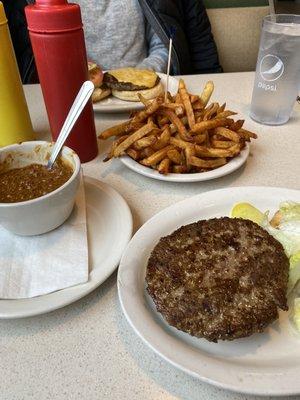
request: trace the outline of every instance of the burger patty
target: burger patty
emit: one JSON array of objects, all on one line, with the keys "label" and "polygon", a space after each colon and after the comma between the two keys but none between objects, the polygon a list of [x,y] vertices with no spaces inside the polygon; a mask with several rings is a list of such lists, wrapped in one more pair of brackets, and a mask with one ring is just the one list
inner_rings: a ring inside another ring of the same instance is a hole
[{"label": "burger patty", "polygon": [[[127,91],[131,91],[140,90],[150,89],[149,87],[140,85],[136,85],[130,82],[120,82],[112,75],[107,72],[104,75],[103,81],[107,86],[113,90]],[[157,85],[159,83],[160,79],[157,75],[157,78],[154,86],[153,87]]]},{"label": "burger patty", "polygon": [[257,332],[261,332],[272,322],[278,318],[278,308],[288,310],[286,295],[288,279],[289,262],[281,244],[262,228],[249,220],[235,219],[225,217],[201,221],[183,226],[168,236],[161,238],[152,252],[148,262],[146,274],[147,290],[159,311],[170,325],[189,334],[215,342],[219,340],[231,340],[251,335]]}]

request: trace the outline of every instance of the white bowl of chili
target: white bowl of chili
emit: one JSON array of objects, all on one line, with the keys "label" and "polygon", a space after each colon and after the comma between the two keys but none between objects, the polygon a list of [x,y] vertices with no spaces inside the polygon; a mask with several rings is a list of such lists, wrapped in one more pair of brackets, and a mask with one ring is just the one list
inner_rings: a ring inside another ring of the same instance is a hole
[{"label": "white bowl of chili", "polygon": [[0,224],[6,229],[16,234],[23,235],[39,235],[50,231],[63,224],[72,212],[79,183],[81,166],[79,158],[74,151],[67,147],[63,147],[60,158],[51,172],[46,169],[46,163],[49,158],[53,144],[45,141],[32,141],[8,146],[0,149]]}]

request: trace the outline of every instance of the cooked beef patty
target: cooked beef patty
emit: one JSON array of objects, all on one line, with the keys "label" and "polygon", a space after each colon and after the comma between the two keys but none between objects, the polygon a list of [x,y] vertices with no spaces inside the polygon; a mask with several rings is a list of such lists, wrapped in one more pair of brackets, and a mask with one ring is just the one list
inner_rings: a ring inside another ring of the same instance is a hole
[{"label": "cooked beef patty", "polygon": [[[141,85],[136,85],[130,82],[119,82],[114,76],[107,72],[104,75],[103,81],[107,86],[113,90],[132,91],[149,89],[149,87]],[[157,77],[156,81],[154,86],[158,84],[161,78]]]},{"label": "cooked beef patty", "polygon": [[195,336],[215,342],[219,340],[231,340],[251,335],[257,332],[261,332],[272,322],[278,318],[278,308],[288,310],[286,295],[288,278],[289,262],[281,244],[262,228],[251,221],[224,217],[201,221],[183,226],[168,236],[161,238],[149,258],[146,275],[147,289],[155,304],[157,309],[171,326]]}]

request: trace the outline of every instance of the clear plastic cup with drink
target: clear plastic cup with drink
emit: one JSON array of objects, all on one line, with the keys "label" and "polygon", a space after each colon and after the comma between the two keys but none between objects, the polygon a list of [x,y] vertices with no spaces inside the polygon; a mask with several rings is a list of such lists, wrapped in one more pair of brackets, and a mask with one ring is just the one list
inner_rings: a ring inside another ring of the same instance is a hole
[{"label": "clear plastic cup with drink", "polygon": [[300,15],[283,14],[267,15],[263,20],[263,24],[254,85],[251,106],[250,115],[252,119],[263,124],[276,125],[284,124],[288,121],[300,90]]}]

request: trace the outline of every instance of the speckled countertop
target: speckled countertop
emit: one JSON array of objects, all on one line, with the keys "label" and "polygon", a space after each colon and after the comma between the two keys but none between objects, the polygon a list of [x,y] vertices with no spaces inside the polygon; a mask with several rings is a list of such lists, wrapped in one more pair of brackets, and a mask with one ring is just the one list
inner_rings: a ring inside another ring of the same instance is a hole
[{"label": "speckled countertop", "polygon": [[[42,316],[17,320],[0,320],[0,400],[42,399],[131,400],[169,400],[180,399],[241,400],[258,398],[220,390],[191,377],[171,366],[154,354],[136,335],[129,326],[121,311],[117,296],[115,272],[103,285],[86,297],[67,307]],[[253,72],[212,75],[216,87],[214,98],[221,102],[226,101],[229,108],[240,112],[247,119],[245,126],[259,134],[259,139],[251,146],[251,154],[245,166],[228,176],[205,183],[178,184],[155,181],[132,172],[117,160],[111,163],[102,164],[101,160],[108,144],[100,142],[100,154],[98,159],[84,165],[84,173],[109,183],[126,199],[133,213],[135,230],[154,214],[171,204],[188,197],[209,190],[231,186],[262,185],[299,189],[300,156],[300,108],[298,104],[289,123],[278,127],[269,127],[257,124],[248,118],[249,105],[254,76]],[[39,85],[25,87],[34,127],[41,139],[49,138],[49,129]],[[126,115],[99,115],[95,119],[98,131],[126,118]],[[203,75],[185,77],[189,90],[195,93],[199,92],[208,76]],[[289,398],[297,400],[299,396]]]}]

